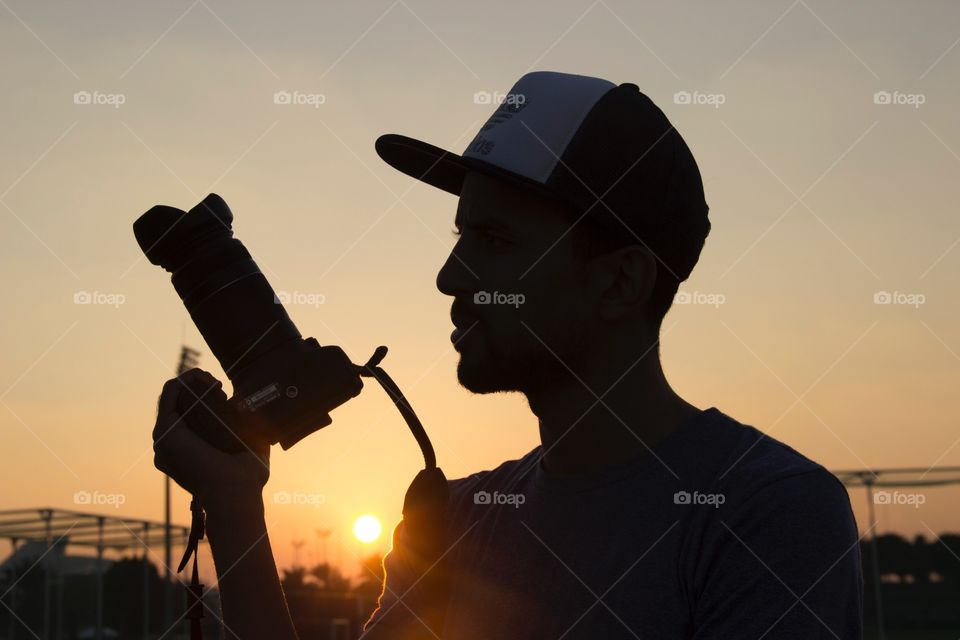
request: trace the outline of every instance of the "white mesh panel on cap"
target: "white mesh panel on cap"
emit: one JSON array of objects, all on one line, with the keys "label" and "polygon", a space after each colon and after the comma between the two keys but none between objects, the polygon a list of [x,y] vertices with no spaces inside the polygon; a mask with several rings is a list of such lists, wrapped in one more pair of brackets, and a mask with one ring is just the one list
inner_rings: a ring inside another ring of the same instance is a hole
[{"label": "white mesh panel on cap", "polygon": [[464,152],[463,157],[481,160],[545,184],[572,137],[598,100],[616,85],[606,80],[587,76],[541,71],[526,74],[518,81]]}]

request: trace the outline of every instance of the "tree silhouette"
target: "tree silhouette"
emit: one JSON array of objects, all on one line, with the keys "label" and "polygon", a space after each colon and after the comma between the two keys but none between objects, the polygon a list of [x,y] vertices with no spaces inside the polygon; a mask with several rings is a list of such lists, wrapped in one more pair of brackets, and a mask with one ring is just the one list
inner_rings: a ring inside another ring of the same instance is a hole
[{"label": "tree silhouette", "polygon": [[309,574],[323,588],[328,591],[332,591],[345,592],[351,590],[351,580],[343,575],[337,568],[333,567],[328,563],[319,563],[309,570]]},{"label": "tree silhouette", "polygon": [[351,580],[347,577],[337,568],[325,563],[319,563],[311,568],[297,567],[282,570],[283,575],[281,582],[285,591],[289,589],[307,592],[327,592],[346,593],[351,590]]}]

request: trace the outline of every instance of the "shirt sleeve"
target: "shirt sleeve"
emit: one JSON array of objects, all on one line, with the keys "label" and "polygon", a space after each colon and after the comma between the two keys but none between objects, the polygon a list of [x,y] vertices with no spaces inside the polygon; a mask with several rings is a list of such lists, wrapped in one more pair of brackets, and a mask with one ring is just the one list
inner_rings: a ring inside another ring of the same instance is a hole
[{"label": "shirt sleeve", "polygon": [[456,505],[470,488],[471,482],[479,474],[449,482],[439,468],[420,470],[409,487],[404,501],[403,518],[394,529],[391,548],[384,558],[383,563],[385,577],[377,608],[364,625],[361,640],[435,640],[442,636],[449,594],[448,583],[451,568],[447,553],[453,546],[448,546],[451,530],[458,530]]},{"label": "shirt sleeve", "polygon": [[377,607],[364,625],[361,640],[435,640],[441,636],[447,595],[444,579],[444,565],[439,561],[419,555],[410,539],[410,531],[404,518],[394,529],[391,548],[383,559],[384,581]]},{"label": "shirt sleeve", "polygon": [[382,560],[385,574],[383,586],[376,608],[364,625],[361,640],[405,640],[424,637],[430,635],[426,625],[419,620],[416,613],[418,605],[415,585],[417,575],[407,556],[404,524],[402,519],[394,529],[391,548]]},{"label": "shirt sleeve", "polygon": [[752,638],[862,640],[863,580],[857,527],[845,487],[823,467],[774,481],[753,492],[738,505],[732,495],[714,514],[700,556],[704,560],[695,586],[694,640],[717,640],[735,637]]}]

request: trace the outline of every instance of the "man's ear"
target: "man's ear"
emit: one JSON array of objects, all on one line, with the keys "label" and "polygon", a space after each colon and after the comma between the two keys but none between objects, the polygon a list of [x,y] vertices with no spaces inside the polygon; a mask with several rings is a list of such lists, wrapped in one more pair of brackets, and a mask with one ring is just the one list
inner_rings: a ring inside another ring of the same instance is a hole
[{"label": "man's ear", "polygon": [[628,315],[641,313],[650,298],[656,278],[659,265],[655,256],[644,245],[634,244],[596,257],[595,272],[593,284],[601,288],[598,309],[601,319],[612,321]]}]

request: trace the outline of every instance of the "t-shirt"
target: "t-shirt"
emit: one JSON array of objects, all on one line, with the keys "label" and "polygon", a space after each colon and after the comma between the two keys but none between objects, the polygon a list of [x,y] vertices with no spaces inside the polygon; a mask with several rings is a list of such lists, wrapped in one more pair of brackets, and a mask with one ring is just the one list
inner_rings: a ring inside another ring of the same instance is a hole
[{"label": "t-shirt", "polygon": [[[560,476],[545,470],[540,445],[519,459],[449,482],[450,497],[447,526],[449,599],[441,640],[602,639],[768,639],[862,638],[863,583],[857,526],[845,488],[831,472],[781,442],[711,407],[690,418],[640,457],[593,473]],[[417,580],[404,560],[402,522],[390,552],[384,557],[385,581],[378,607],[364,628],[396,629],[382,637],[403,638],[402,628],[414,629],[414,637],[435,637],[420,624]]]}]

